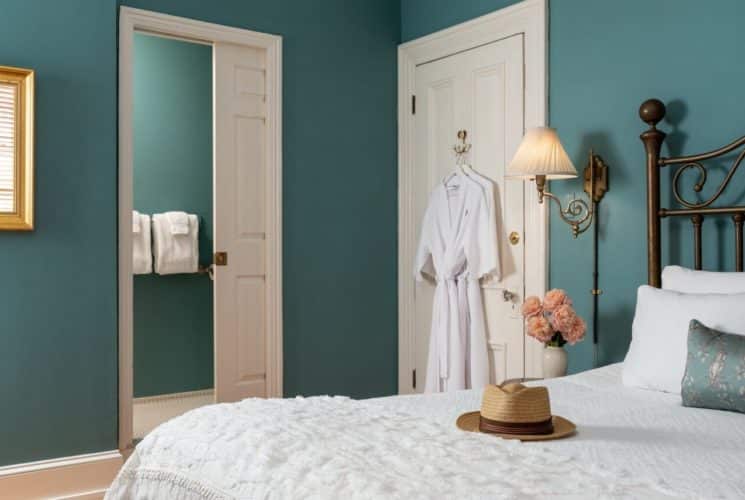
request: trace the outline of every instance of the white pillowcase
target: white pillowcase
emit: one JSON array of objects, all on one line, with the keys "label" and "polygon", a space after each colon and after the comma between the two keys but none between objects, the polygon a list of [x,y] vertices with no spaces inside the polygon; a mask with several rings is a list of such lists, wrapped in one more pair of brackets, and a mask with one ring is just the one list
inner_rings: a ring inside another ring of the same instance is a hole
[{"label": "white pillowcase", "polygon": [[687,294],[669,290],[659,289],[645,285],[638,288],[636,311],[632,328],[632,340],[623,365],[623,385],[672,393],[680,394],[682,378],[684,374],[687,356],[687,337],[689,324],[692,319],[696,319],[708,327],[728,333],[745,334],[745,294]]},{"label": "white pillowcase", "polygon": [[745,293],[745,272],[719,272],[699,271],[677,266],[667,266],[663,269],[662,276],[662,288],[668,290],[673,290],[686,293],[715,293],[720,294]]}]

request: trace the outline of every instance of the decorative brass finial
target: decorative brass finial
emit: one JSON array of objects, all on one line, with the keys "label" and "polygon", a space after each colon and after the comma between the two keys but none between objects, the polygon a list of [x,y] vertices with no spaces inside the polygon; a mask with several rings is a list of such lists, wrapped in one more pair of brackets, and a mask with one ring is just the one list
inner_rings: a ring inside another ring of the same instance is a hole
[{"label": "decorative brass finial", "polygon": [[663,102],[657,99],[649,99],[642,103],[639,110],[639,115],[641,119],[653,128],[665,117],[666,112],[666,108]]}]

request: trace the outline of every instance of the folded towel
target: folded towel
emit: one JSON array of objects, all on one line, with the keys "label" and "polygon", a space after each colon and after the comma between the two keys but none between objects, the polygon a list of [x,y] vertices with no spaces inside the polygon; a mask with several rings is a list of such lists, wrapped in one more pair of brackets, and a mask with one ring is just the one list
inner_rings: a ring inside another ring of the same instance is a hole
[{"label": "folded towel", "polygon": [[198,245],[198,219],[196,215],[187,214],[187,233],[174,233],[168,212],[163,214],[154,214],[152,218],[153,230],[153,256],[155,272],[162,275],[184,273],[196,273],[198,269],[199,254]]},{"label": "folded towel", "polygon": [[133,211],[132,221],[133,227],[133,234],[139,234],[141,231],[140,217],[141,215],[137,210]]},{"label": "folded towel", "polygon": [[184,235],[189,234],[189,214],[181,211],[171,211],[166,213],[167,218],[170,225],[170,230],[171,234],[176,235]]},{"label": "folded towel", "polygon": [[133,245],[133,274],[148,274],[152,272],[151,226],[150,216],[133,210],[133,235],[132,239]]}]

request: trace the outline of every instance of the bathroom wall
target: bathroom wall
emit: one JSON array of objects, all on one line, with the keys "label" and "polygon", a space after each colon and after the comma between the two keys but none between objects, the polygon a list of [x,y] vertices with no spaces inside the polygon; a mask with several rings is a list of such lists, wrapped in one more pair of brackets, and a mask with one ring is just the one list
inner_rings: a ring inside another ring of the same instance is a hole
[{"label": "bathroom wall", "polygon": [[[637,115],[640,102],[654,96],[668,103],[668,118],[659,127],[670,133],[662,154],[697,153],[719,147],[745,133],[745,65],[741,63],[745,34],[740,22],[745,16],[745,2],[734,0],[703,2],[696,0],[627,0],[622,2],[590,0],[553,0],[550,4],[550,47],[549,60],[550,125],[557,128],[562,142],[578,169],[583,169],[590,147],[603,156],[610,168],[610,189],[600,207],[600,318],[598,364],[605,364],[622,360],[629,344],[637,287],[647,281],[646,199],[645,154],[639,135],[646,128]],[[588,233],[574,241],[568,227],[558,220],[552,207],[550,286],[568,289],[581,315],[590,318],[591,260],[591,238]],[[406,41],[516,2],[501,0],[402,0],[402,39]],[[733,241],[731,221],[705,221],[704,261],[706,269],[733,269]],[[690,221],[663,222],[663,261],[692,266]],[[581,371],[593,367],[593,344],[587,341],[570,348],[570,372]],[[583,192],[580,180],[551,183],[551,189],[565,201],[575,192]],[[745,176],[738,174],[729,190],[732,195],[726,201],[742,203]],[[712,191],[723,175],[723,168],[716,168],[707,183]],[[669,196],[669,182],[664,182],[663,193]]]},{"label": "bathroom wall", "polygon": [[[140,34],[136,34],[134,40],[134,102],[133,125],[134,168],[134,209],[149,214],[180,210],[198,215],[200,262],[205,266],[211,262],[213,230],[212,137],[212,46]],[[213,386],[213,288],[209,276],[194,274],[165,275],[149,274],[134,276],[134,395],[139,397],[206,389]]]}]

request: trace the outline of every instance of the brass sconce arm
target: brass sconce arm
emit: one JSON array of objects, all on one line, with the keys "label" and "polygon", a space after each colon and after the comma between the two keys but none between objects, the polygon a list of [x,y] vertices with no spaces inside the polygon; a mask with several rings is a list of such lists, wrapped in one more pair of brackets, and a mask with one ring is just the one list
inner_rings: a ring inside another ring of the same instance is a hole
[{"label": "brass sconce arm", "polygon": [[588,196],[589,202],[579,198],[573,198],[564,209],[558,197],[546,190],[546,175],[537,175],[535,179],[539,197],[539,202],[543,203],[544,198],[548,198],[557,204],[561,219],[571,226],[574,238],[588,230],[592,225],[595,214],[596,205],[602,198],[607,190],[607,168],[602,159],[590,150],[589,162],[584,172],[584,189]]},{"label": "brass sconce arm", "polygon": [[539,193],[539,202],[543,203],[544,198],[551,200],[557,204],[559,210],[559,214],[562,220],[571,226],[574,239],[580,234],[586,231],[592,224],[594,216],[594,211],[585,201],[579,198],[575,198],[570,201],[566,208],[562,207],[561,201],[553,194],[545,190],[545,178],[541,180],[538,177],[544,177],[539,175],[536,180]]}]

